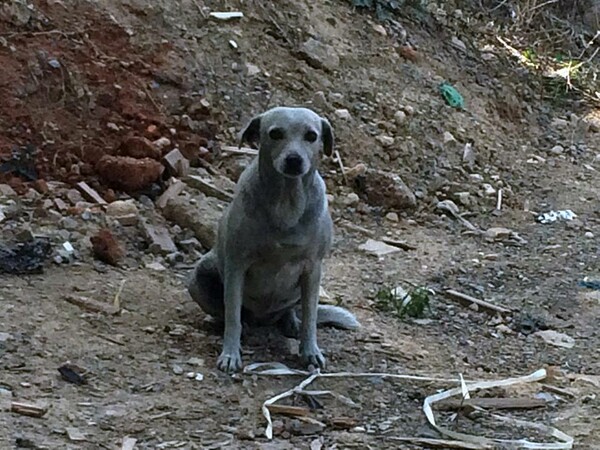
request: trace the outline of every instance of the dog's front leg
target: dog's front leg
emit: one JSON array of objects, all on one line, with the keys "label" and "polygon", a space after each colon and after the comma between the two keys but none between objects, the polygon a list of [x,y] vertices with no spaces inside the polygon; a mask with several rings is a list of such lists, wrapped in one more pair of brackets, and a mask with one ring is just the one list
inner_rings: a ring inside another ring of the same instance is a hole
[{"label": "dog's front leg", "polygon": [[321,278],[321,261],[316,261],[307,268],[301,279],[301,290],[302,320],[300,338],[300,354],[303,361],[306,365],[312,365],[316,367],[325,368],[325,359],[318,346],[317,341],[317,312],[319,296],[319,289]]},{"label": "dog's front leg", "polygon": [[244,275],[244,271],[232,264],[225,264],[224,277],[224,334],[223,349],[217,361],[217,367],[224,372],[231,373],[240,370],[242,365],[240,341],[242,331],[241,316]]}]

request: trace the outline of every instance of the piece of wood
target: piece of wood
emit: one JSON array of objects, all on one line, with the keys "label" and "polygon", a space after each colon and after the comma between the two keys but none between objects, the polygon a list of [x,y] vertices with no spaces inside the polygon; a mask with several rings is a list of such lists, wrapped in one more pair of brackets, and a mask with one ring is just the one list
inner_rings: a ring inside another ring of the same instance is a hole
[{"label": "piece of wood", "polygon": [[211,183],[198,176],[191,175],[183,179],[187,184],[193,188],[197,189],[206,195],[212,197],[216,198],[223,201],[230,202],[233,200],[233,194],[223,190]]},{"label": "piece of wood", "polygon": [[470,304],[475,304],[480,307],[486,310],[502,314],[510,314],[512,311],[506,308],[492,304],[486,301],[478,299],[463,293],[450,289],[444,291],[448,296],[463,302]]},{"label": "piece of wood", "polygon": [[174,198],[178,196],[185,188],[186,184],[181,181],[177,179],[172,179],[174,180],[170,186],[166,189],[156,201],[156,206],[160,209],[165,208],[169,201]]},{"label": "piece of wood", "polygon": [[102,302],[82,296],[67,295],[63,298],[68,302],[88,311],[93,312],[98,312],[103,313],[109,315],[115,315],[120,313],[120,309],[114,305],[107,303]]},{"label": "piece of wood", "polygon": [[11,412],[22,415],[31,417],[40,418],[44,416],[49,408],[33,404],[12,401],[11,404]]},{"label": "piece of wood", "polygon": [[495,397],[487,397],[483,398],[459,399],[449,399],[438,403],[437,407],[441,410],[456,410],[465,407],[477,407],[485,409],[532,409],[546,406],[547,402],[545,400],[526,397],[515,397],[511,398]]},{"label": "piece of wood", "polygon": [[243,155],[254,156],[258,155],[258,150],[253,149],[245,147],[237,148],[239,147],[229,146],[225,146],[221,147],[221,152],[227,153],[235,155]]},{"label": "piece of wood", "polygon": [[387,244],[390,245],[400,248],[407,251],[412,251],[417,249],[417,247],[402,241],[394,240],[396,239],[386,238],[382,238],[382,241]]},{"label": "piece of wood", "polygon": [[97,191],[90,187],[87,183],[82,181],[82,182],[77,183],[77,187],[84,197],[88,200],[92,202],[96,203],[100,205],[107,205],[107,202],[99,195]]},{"label": "piece of wood", "polygon": [[275,414],[279,414],[296,417],[302,417],[310,415],[310,410],[308,408],[295,406],[281,405],[275,404],[271,404],[267,406],[271,413]]}]

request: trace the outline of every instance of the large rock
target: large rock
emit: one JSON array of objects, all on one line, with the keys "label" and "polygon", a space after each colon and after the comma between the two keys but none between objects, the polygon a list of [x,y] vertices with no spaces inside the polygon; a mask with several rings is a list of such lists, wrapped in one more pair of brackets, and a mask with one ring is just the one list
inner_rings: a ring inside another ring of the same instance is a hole
[{"label": "large rock", "polygon": [[413,209],[416,205],[416,198],[414,194],[399,176],[395,174],[375,169],[370,169],[361,164],[349,170],[347,174],[353,185],[355,192],[365,201],[372,206],[378,206],[386,209],[399,210],[408,210]]},{"label": "large rock", "polygon": [[106,155],[100,159],[96,165],[96,171],[105,183],[111,187],[129,192],[136,192],[148,187],[159,179],[163,172],[164,168],[160,162],[150,158],[136,159],[131,157]]},{"label": "large rock", "polygon": [[218,222],[227,204],[214,198],[200,194],[194,198],[198,201],[196,204],[192,204],[188,196],[180,196],[170,199],[163,209],[163,213],[164,217],[183,228],[187,228],[193,231],[195,236],[205,249],[209,249],[213,247],[216,239],[216,234]]},{"label": "large rock", "polygon": [[300,52],[301,56],[306,60],[308,64],[316,68],[331,71],[335,70],[339,66],[340,60],[333,47],[323,43],[315,39],[311,38],[302,44]]}]

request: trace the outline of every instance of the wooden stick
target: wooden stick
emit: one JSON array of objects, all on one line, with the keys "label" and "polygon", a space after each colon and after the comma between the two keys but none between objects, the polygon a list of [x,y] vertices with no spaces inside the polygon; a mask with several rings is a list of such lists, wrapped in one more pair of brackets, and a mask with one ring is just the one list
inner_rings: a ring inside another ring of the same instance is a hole
[{"label": "wooden stick", "polygon": [[240,148],[232,146],[224,146],[220,148],[222,152],[228,153],[236,155],[244,155],[255,156],[258,154],[258,150],[253,149],[245,147]]},{"label": "wooden stick", "polygon": [[216,198],[223,201],[230,202],[233,200],[233,194],[225,191],[217,187],[213,184],[205,180],[198,176],[190,175],[183,179],[183,181],[192,187],[199,190],[208,196]]},{"label": "wooden stick", "polygon": [[68,295],[63,297],[66,301],[79,307],[86,310],[93,312],[99,312],[104,313],[110,315],[115,315],[120,313],[120,309],[115,307],[114,305],[101,302],[86,297],[78,296]]},{"label": "wooden stick", "polygon": [[340,154],[338,150],[336,150],[334,154],[335,154],[336,160],[340,168],[342,175],[345,184],[348,185],[348,181],[345,168]]},{"label": "wooden stick", "polygon": [[532,409],[546,406],[546,400],[524,397],[507,398],[495,397],[487,397],[485,398],[457,399],[449,399],[439,403],[439,410],[456,410],[467,406],[478,407],[485,409]]},{"label": "wooden stick", "polygon": [[390,245],[400,248],[407,251],[415,250],[418,248],[417,247],[402,241],[394,240],[396,239],[387,238],[383,238],[382,241],[387,244]]},{"label": "wooden stick", "polygon": [[44,416],[48,410],[48,408],[32,404],[23,403],[19,402],[11,402],[11,411],[18,414],[31,417],[40,418]]},{"label": "wooden stick", "polygon": [[502,314],[508,314],[512,312],[512,311],[506,308],[492,304],[486,301],[478,299],[463,293],[450,289],[449,289],[444,292],[449,296],[460,301],[465,301],[469,303],[478,305],[484,309]]},{"label": "wooden stick", "polygon": [[295,417],[304,416],[308,416],[310,413],[310,409],[303,407],[291,406],[275,404],[271,404],[267,406],[271,413],[278,413],[284,415]]}]

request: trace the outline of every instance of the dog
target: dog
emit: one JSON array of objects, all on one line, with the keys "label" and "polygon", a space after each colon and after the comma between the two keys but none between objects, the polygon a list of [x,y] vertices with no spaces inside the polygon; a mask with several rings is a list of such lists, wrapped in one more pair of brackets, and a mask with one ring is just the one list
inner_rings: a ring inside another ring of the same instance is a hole
[{"label": "dog", "polygon": [[361,326],[354,315],[341,307],[318,305],[323,260],[330,252],[333,235],[333,223],[329,212],[324,182],[317,169],[322,149],[327,156],[333,153],[334,135],[329,121],[307,108],[275,107],[251,119],[241,133],[239,143],[259,143],[258,155],[242,174],[236,186],[234,197],[219,222],[215,246],[198,261],[187,284],[189,293],[205,312],[224,323],[223,348],[216,367],[229,374],[242,368],[240,343],[243,323],[249,325],[278,325],[285,336],[299,338],[301,360],[308,366],[325,368],[325,359],[317,343],[317,324],[328,324],[344,329],[355,329]]}]

